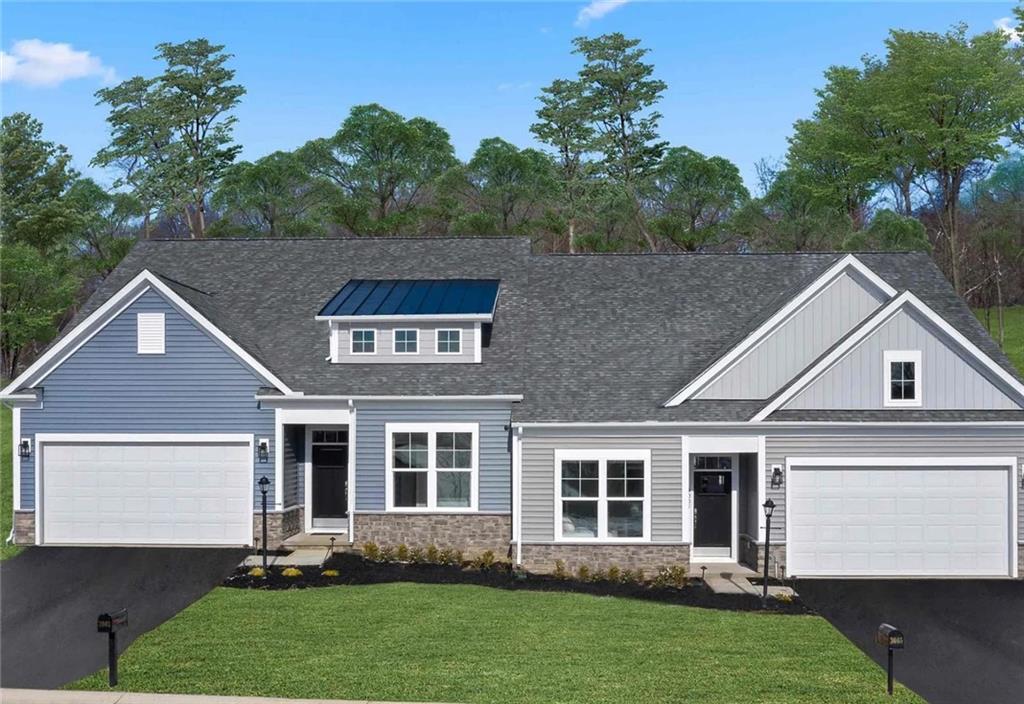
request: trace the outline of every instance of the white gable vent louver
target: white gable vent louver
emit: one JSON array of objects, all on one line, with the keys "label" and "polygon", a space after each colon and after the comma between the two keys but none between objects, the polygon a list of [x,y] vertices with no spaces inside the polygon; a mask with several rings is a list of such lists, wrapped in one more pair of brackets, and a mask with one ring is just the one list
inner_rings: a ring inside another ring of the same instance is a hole
[{"label": "white gable vent louver", "polygon": [[165,354],[165,317],[163,313],[138,313],[137,318],[137,348],[138,354]]}]

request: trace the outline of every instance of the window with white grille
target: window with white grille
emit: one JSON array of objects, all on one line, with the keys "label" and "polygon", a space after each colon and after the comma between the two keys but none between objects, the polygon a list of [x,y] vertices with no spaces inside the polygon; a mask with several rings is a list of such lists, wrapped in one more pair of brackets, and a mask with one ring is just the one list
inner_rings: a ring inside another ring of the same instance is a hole
[{"label": "window with white grille", "polygon": [[138,354],[165,354],[165,317],[163,313],[138,313],[137,318],[137,348]]}]

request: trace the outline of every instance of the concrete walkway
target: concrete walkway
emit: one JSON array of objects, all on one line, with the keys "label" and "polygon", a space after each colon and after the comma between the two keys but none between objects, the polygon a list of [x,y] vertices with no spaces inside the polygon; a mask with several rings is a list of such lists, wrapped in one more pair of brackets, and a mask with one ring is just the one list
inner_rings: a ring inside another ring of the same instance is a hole
[{"label": "concrete walkway", "polygon": [[371,702],[367,700],[323,700],[222,696],[165,694],[119,692],[98,692],[19,689],[0,689],[0,704],[389,704],[384,702]]}]

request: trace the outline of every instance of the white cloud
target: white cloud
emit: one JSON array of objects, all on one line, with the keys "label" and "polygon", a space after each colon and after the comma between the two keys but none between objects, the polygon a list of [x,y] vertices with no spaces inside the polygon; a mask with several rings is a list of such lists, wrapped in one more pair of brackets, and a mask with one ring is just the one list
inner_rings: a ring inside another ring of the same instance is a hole
[{"label": "white cloud", "polygon": [[46,42],[38,39],[28,39],[14,42],[10,52],[0,51],[0,82],[19,82],[27,85],[51,87],[56,86],[67,80],[91,77],[96,77],[106,84],[113,83],[116,79],[116,74],[113,68],[104,65],[100,59],[86,51],[75,50],[70,44]]},{"label": "white cloud", "polygon": [[1005,17],[994,21],[994,26],[1008,37],[1009,41],[1015,44],[1020,44],[1024,39],[1020,32],[1017,32],[1015,20],[1010,17]]},{"label": "white cloud", "polygon": [[592,21],[600,19],[611,12],[627,4],[631,0],[591,0],[591,2],[580,10],[575,21],[575,25],[579,27],[585,27]]}]

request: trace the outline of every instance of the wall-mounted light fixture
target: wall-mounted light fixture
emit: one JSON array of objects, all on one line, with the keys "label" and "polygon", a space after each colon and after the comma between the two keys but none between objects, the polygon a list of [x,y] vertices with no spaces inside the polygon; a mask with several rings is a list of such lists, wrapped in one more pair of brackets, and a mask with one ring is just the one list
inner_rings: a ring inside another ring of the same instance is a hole
[{"label": "wall-mounted light fixture", "polygon": [[267,463],[269,460],[269,439],[265,438],[258,439],[257,448],[258,461],[261,463]]},{"label": "wall-mounted light fixture", "polygon": [[19,457],[23,458],[27,458],[31,456],[32,448],[32,440],[28,438],[22,438],[19,443],[18,447],[18,451]]},{"label": "wall-mounted light fixture", "polygon": [[777,465],[772,465],[771,482],[771,488],[776,489],[781,488],[783,481],[783,471],[781,465],[775,464]]}]

